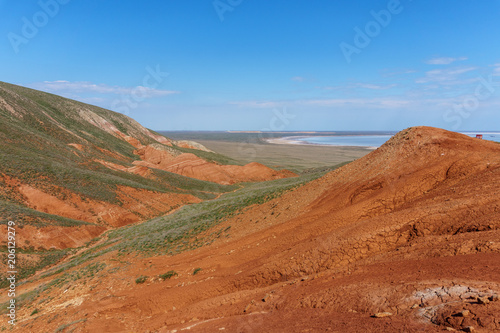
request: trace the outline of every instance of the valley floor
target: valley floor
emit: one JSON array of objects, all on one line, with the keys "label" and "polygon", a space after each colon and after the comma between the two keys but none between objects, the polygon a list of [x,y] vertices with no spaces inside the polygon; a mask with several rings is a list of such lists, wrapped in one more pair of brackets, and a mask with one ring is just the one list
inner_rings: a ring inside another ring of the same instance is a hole
[{"label": "valley floor", "polygon": [[343,163],[352,161],[368,154],[370,150],[359,147],[342,147],[305,145],[301,146],[295,145],[281,145],[265,143],[255,141],[251,142],[217,141],[211,140],[197,140],[208,148],[222,154],[246,163],[254,161],[258,162],[273,168],[291,170],[296,172],[300,172],[310,168],[331,167]]}]

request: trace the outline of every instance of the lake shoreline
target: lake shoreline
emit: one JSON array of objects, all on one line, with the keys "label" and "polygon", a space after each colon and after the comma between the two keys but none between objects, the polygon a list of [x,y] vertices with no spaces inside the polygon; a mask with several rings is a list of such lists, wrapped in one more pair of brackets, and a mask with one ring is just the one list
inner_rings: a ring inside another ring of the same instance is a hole
[{"label": "lake shoreline", "polygon": [[341,145],[325,144],[313,143],[305,141],[299,140],[300,139],[308,138],[310,136],[290,136],[288,137],[282,137],[278,138],[264,139],[264,141],[270,144],[289,145],[298,145],[311,146],[330,147],[341,148],[339,147],[356,148],[361,148],[370,150],[374,150],[379,147],[371,146],[347,145]]}]

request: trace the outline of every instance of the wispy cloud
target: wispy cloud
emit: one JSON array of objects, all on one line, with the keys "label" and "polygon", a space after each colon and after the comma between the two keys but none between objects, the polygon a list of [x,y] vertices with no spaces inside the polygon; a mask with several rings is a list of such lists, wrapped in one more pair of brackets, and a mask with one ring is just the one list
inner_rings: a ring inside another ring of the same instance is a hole
[{"label": "wispy cloud", "polygon": [[418,71],[411,69],[407,69],[399,70],[393,71],[395,70],[384,69],[382,72],[382,76],[384,77],[397,76],[410,74],[415,73]]},{"label": "wispy cloud", "polygon": [[477,69],[477,67],[466,67],[464,68],[455,68],[439,69],[427,71],[425,77],[420,78],[416,80],[416,83],[427,83],[452,84],[456,84],[471,83],[477,81],[477,78],[461,79],[460,77],[461,75]]},{"label": "wispy cloud", "polygon": [[354,107],[373,108],[377,109],[400,108],[406,106],[412,102],[403,99],[393,98],[359,98],[345,99],[339,98],[341,99],[320,99],[304,100],[299,102],[300,104],[327,107]]},{"label": "wispy cloud", "polygon": [[340,90],[358,88],[373,90],[386,90],[397,86],[397,84],[382,85],[369,83],[351,83],[346,85],[340,86],[333,86],[325,87],[322,89],[327,90]]},{"label": "wispy cloud", "polygon": [[358,83],[354,86],[361,88],[375,90],[384,90],[392,88],[396,86],[396,84],[384,85],[380,85],[365,83]]},{"label": "wispy cloud", "polygon": [[305,81],[305,78],[300,76],[294,76],[296,77],[292,77],[291,80],[297,82],[301,82]]},{"label": "wispy cloud", "polygon": [[281,107],[285,105],[285,103],[284,102],[274,101],[232,101],[234,102],[229,102],[230,105],[234,105],[241,108],[247,108],[260,109]]},{"label": "wispy cloud", "polygon": [[457,61],[463,61],[469,59],[466,57],[461,57],[457,58],[449,57],[437,57],[439,58],[434,58],[430,59],[425,62],[426,64],[437,65],[447,65]]},{"label": "wispy cloud", "polygon": [[493,73],[492,75],[496,76],[500,76],[500,63],[497,63],[493,65],[494,68]]},{"label": "wispy cloud", "polygon": [[340,107],[344,108],[351,107],[358,107],[379,109],[398,108],[405,106],[411,103],[409,100],[398,98],[387,97],[387,98],[382,97],[380,98],[342,98],[320,99],[306,99],[283,101],[244,101],[230,102],[229,104],[244,108],[263,108],[292,107],[309,107],[313,106],[318,107]]},{"label": "wispy cloud", "polygon": [[83,93],[106,94],[129,95],[135,92],[143,98],[149,98],[181,93],[178,91],[156,89],[142,86],[132,87],[111,86],[103,84],[97,84],[89,82],[81,81],[69,82],[71,81],[58,80],[60,81],[47,81],[35,83],[28,85],[32,88],[54,93],[76,94]]}]

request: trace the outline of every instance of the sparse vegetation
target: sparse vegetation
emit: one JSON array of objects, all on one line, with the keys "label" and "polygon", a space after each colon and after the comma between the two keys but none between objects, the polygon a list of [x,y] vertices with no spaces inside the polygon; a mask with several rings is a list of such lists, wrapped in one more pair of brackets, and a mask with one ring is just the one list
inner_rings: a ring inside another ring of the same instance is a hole
[{"label": "sparse vegetation", "polygon": [[203,268],[198,268],[200,267],[196,268],[195,268],[192,274],[195,275],[199,273],[202,269]]},{"label": "sparse vegetation", "polygon": [[[131,135],[145,145],[157,143],[143,128],[129,118],[121,114],[54,95],[23,87],[0,82],[0,162],[0,225],[10,220],[16,221],[16,226],[21,227],[28,225],[39,227],[55,226],[64,227],[75,227],[91,223],[46,213],[27,207],[25,197],[19,192],[19,183],[30,186],[72,204],[70,197],[85,202],[92,200],[122,206],[123,203],[116,191],[122,186],[162,193],[190,194],[204,200],[214,198],[223,193],[235,190],[238,186],[221,185],[194,179],[161,170],[152,170],[150,178],[127,172],[112,170],[97,161],[104,161],[130,168],[139,157],[133,152],[136,148],[105,127],[116,128],[126,135]],[[34,274],[38,270],[53,264],[63,258],[66,252],[50,252],[34,250],[33,255],[39,257],[20,266],[19,280]],[[223,156],[216,154],[207,154],[212,158],[222,161]],[[6,286],[7,281],[1,278],[0,287]],[[86,254],[85,261],[93,258],[91,254]],[[139,216],[145,218],[152,214],[142,216],[140,212],[134,212]],[[0,258],[4,257],[5,251],[0,249]],[[52,273],[62,273],[58,267]],[[176,146],[169,149],[181,152]],[[66,265],[64,269],[74,267]],[[166,212],[158,211],[158,215]],[[107,125],[95,125],[99,123]]]},{"label": "sparse vegetation", "polygon": [[122,254],[135,253],[149,255],[169,254],[173,255],[183,251],[200,247],[211,243],[216,239],[228,234],[229,229],[215,231],[206,237],[195,238],[201,233],[218,224],[249,206],[266,202],[281,195],[285,192],[319,177],[321,173],[292,178],[282,179],[259,183],[246,183],[243,188],[235,192],[225,194],[217,199],[183,207],[174,214],[154,219],[138,225],[134,225],[109,232],[109,238],[118,242],[113,248],[117,250]]},{"label": "sparse vegetation", "polygon": [[178,273],[172,270],[158,276],[163,280],[169,279],[173,277],[174,276],[178,276]]},{"label": "sparse vegetation", "polygon": [[[0,82],[0,96],[20,117],[15,116],[4,108],[0,108],[0,156],[1,174],[37,188],[64,201],[68,193],[78,194],[82,200],[92,199],[120,205],[121,201],[116,192],[118,186],[126,186],[154,191],[191,194],[204,199],[214,198],[216,194],[234,190],[235,186],[227,186],[209,183],[158,170],[153,170],[154,180],[134,174],[110,169],[95,161],[100,160],[128,167],[132,167],[132,162],[140,158],[134,154],[135,147],[101,127],[93,124],[95,117],[99,117],[124,133],[133,136],[146,145],[156,142],[127,117],[111,111],[35,90]],[[2,220],[9,219],[39,226],[51,225],[74,226],[85,223],[48,214],[40,213],[25,207],[23,198],[15,191],[15,187],[2,176],[0,180],[0,185],[4,190],[0,195],[0,213]],[[225,158],[221,155],[208,153],[209,158],[221,160]],[[67,144],[81,144],[83,149],[77,149]],[[206,154],[194,149],[193,154]],[[209,187],[212,192],[205,191]]]},{"label": "sparse vegetation", "polygon": [[[24,279],[34,274],[39,270],[43,268],[54,264],[61,260],[70,250],[51,250],[37,251],[33,250],[17,249],[18,257],[18,279]],[[7,254],[7,250],[4,246],[4,248],[0,249],[0,259],[2,262],[6,262]],[[28,261],[19,256],[23,254],[30,254],[37,257],[37,259]],[[8,281],[5,279],[0,279],[0,288],[8,287]]]},{"label": "sparse vegetation", "polygon": [[81,322],[84,322],[88,319],[81,319],[79,320],[78,320],[71,322],[70,323],[59,326],[55,331],[57,333],[62,332],[67,328],[71,326]]},{"label": "sparse vegetation", "polygon": [[235,192],[225,194],[217,199],[183,207],[173,214],[150,220],[139,225],[133,225],[111,231],[108,235],[107,241],[82,253],[70,261],[55,267],[45,273],[43,277],[58,274],[71,268],[82,264],[87,261],[92,260],[112,251],[117,251],[122,255],[134,253],[138,255],[156,255],[167,254],[174,255],[184,251],[207,245],[219,238],[228,236],[231,229],[230,226],[200,237],[198,235],[231,217],[242,212],[245,208],[255,204],[260,204],[273,199],[294,188],[302,185],[321,176],[324,173],[316,173],[293,178],[282,179],[266,182],[245,184],[243,188]]},{"label": "sparse vegetation", "polygon": [[142,284],[146,282],[148,278],[148,276],[142,276],[138,277],[135,281],[136,284]]}]

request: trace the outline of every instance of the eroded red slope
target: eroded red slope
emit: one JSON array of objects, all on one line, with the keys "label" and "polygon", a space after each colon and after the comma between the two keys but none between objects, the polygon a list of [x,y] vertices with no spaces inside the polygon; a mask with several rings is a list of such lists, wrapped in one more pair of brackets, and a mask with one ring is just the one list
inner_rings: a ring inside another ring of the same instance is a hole
[{"label": "eroded red slope", "polygon": [[153,144],[141,148],[135,151],[143,160],[134,162],[135,165],[145,166],[151,168],[155,168],[182,175],[188,177],[227,185],[242,182],[257,182],[284,178],[296,176],[293,172],[286,170],[277,171],[258,163],[254,162],[243,166],[233,165],[221,165],[207,161],[191,153],[182,153],[157,144]]}]

